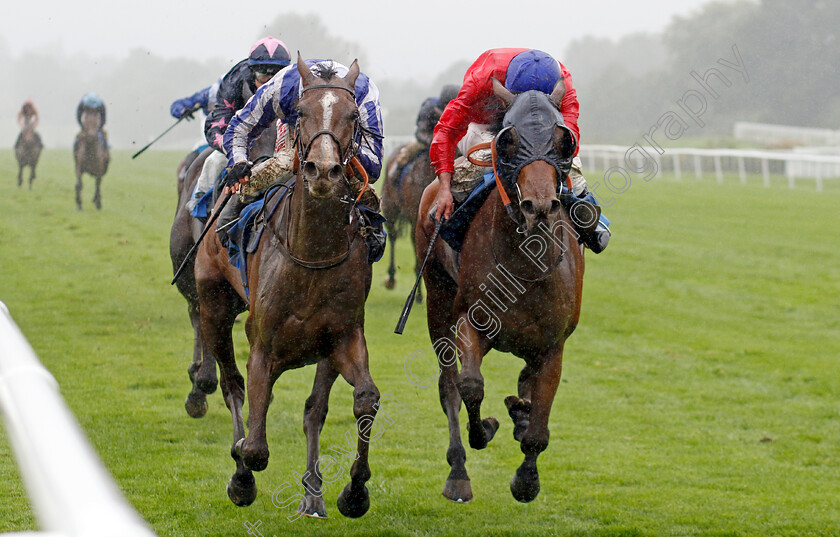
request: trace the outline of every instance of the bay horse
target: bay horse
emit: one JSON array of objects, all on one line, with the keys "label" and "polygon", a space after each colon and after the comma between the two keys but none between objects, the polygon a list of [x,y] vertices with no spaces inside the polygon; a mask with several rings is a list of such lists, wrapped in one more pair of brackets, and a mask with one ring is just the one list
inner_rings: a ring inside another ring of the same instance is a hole
[{"label": "bay horse", "polygon": [[34,130],[30,129],[23,129],[18,138],[15,145],[15,155],[19,165],[18,182],[18,187],[22,186],[24,169],[27,165],[30,169],[30,173],[28,181],[29,188],[31,189],[36,176],[35,170],[39,159],[42,148],[42,143],[40,138]]},{"label": "bay horse", "polygon": [[74,153],[76,180],[76,202],[78,210],[82,210],[81,194],[82,190],[82,173],[87,173],[95,178],[95,193],[92,201],[97,209],[101,209],[101,198],[100,187],[102,178],[107,171],[110,159],[109,150],[103,136],[100,132],[101,118],[98,114],[86,110],[82,113],[81,118],[82,129],[77,135],[74,147]]},{"label": "bay horse", "polygon": [[[199,303],[194,272],[194,257],[187,264],[175,283],[188,305],[188,312],[193,330],[193,356],[187,372],[192,386],[185,402],[185,410],[191,417],[198,418],[203,417],[207,410],[206,396],[215,392],[218,384],[215,359],[204,343],[200,328]],[[191,216],[186,204],[191,198],[205,161],[215,150],[207,146],[203,151],[194,150],[185,157],[176,170],[178,198],[175,214],[170,233],[170,256],[174,274],[182,264],[201,233],[204,225],[202,221]],[[273,153],[277,131],[273,129],[266,129],[255,141],[248,153],[255,159],[262,156],[269,156]]]},{"label": "bay horse", "polygon": [[[500,424],[494,417],[480,418],[485,385],[480,369],[484,356],[492,349],[514,354],[526,362],[518,377],[518,393],[504,400],[514,424],[513,435],[525,457],[509,485],[513,496],[520,502],[531,502],[540,491],[536,459],[549,443],[548,418],[560,379],[564,344],[577,325],[580,313],[584,265],[583,247],[557,194],[562,174],[558,161],[569,163],[576,145],[558,110],[565,89],[562,79],[550,95],[530,90],[515,96],[494,79],[494,93],[505,104],[504,127],[495,138],[493,149],[498,156],[497,186],[479,209],[466,234],[460,255],[442,241],[435,242],[424,276],[427,292],[428,330],[440,364],[439,388],[440,402],[449,423],[449,445],[446,457],[451,469],[442,494],[451,501],[466,502],[472,500],[472,489],[465,465],[466,455],[460,436],[459,411],[462,400],[467,410],[469,445],[482,450],[494,436]],[[427,216],[419,220],[415,235],[417,254],[427,252],[435,224]],[[425,190],[418,214],[429,215],[439,188],[437,180]],[[519,203],[506,205],[510,197]],[[462,365],[459,373],[456,356]]]},{"label": "bay horse", "polygon": [[[400,171],[397,161],[397,157],[402,149],[411,144],[406,144],[397,148],[388,160],[389,164],[386,172],[385,181],[382,192],[382,211],[387,221],[387,226],[390,237],[390,259],[388,271],[388,278],[385,284],[386,288],[393,289],[395,285],[396,264],[395,260],[396,242],[405,226],[412,231],[416,228],[418,209],[424,189],[435,179],[435,173],[429,157],[429,150],[427,146]],[[422,303],[422,292],[419,287],[415,298],[417,303]],[[415,275],[419,270],[419,264],[415,263]]]},{"label": "bay horse", "polygon": [[[353,155],[354,137],[360,127],[354,87],[360,68],[355,60],[343,78],[330,68],[311,71],[298,54],[297,69],[302,81],[295,138],[299,173],[291,193],[268,219],[255,252],[247,258],[248,295],[245,291],[239,270],[232,266],[215,232],[210,232],[199,248],[195,268],[202,337],[219,364],[222,392],[233,417],[234,441],[231,453],[237,466],[226,490],[235,505],[250,505],[257,495],[253,472],[265,469],[270,456],[266,437],[266,417],[273,385],[284,371],[317,363],[312,392],[304,406],[304,429],[307,441],[307,471],[302,479],[306,492],[298,511],[312,517],[325,517],[324,501],[320,493],[322,477],[318,470],[320,431],[325,421],[330,390],[339,374],[354,388],[353,412],[358,422],[375,419],[380,395],[370,375],[364,328],[364,306],[373,276],[345,168]],[[350,471],[351,480],[338,496],[338,510],[346,517],[360,517],[369,509],[369,494],[365,484],[371,476],[368,460],[369,435],[360,425],[355,458]],[[249,309],[245,329],[251,347],[247,364],[248,436],[243,427],[242,410],[246,385],[235,363],[231,331],[236,313]]]},{"label": "bay horse", "polygon": [[[187,373],[193,386],[185,402],[185,408],[189,416],[196,418],[204,416],[207,410],[206,395],[214,392],[218,384],[215,361],[204,344],[200,329],[199,305],[194,272],[194,257],[188,263],[181,275],[175,282],[178,289],[187,302],[189,315],[194,334],[193,356]],[[170,256],[173,267],[173,274],[180,267],[202,230],[203,226],[201,221],[191,216],[185,206],[192,196],[193,189],[206,159],[214,149],[208,148],[203,151],[187,166],[184,180],[179,179],[186,162],[182,162],[178,169],[178,200],[174,219],[170,234]]]}]

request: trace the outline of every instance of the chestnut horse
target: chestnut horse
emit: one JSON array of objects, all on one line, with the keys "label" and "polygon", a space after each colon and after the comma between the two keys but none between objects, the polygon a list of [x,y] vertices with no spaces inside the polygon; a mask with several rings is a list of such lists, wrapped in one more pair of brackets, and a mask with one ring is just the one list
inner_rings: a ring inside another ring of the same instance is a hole
[{"label": "chestnut horse", "polygon": [[[442,494],[450,500],[464,502],[472,499],[471,484],[465,467],[466,455],[460,436],[459,411],[462,400],[467,410],[469,443],[473,449],[483,449],[497,432],[499,422],[493,417],[481,419],[480,409],[484,394],[484,380],[479,370],[484,356],[492,349],[512,353],[526,361],[518,380],[518,395],[506,398],[505,403],[514,422],[513,434],[526,458],[509,484],[514,498],[524,503],[533,500],[540,490],[536,459],[549,443],[548,418],[560,378],[564,343],[578,324],[584,269],[583,251],[568,215],[557,195],[561,174],[557,161],[568,163],[576,145],[558,110],[564,91],[562,80],[550,96],[534,90],[514,96],[494,79],[494,92],[506,106],[503,129],[495,140],[498,168],[497,186],[480,208],[465,237],[460,256],[443,241],[436,241],[425,274],[429,331],[441,367],[439,379],[440,402],[449,422],[449,447],[446,456],[451,468]],[[416,230],[416,252],[426,253],[435,225],[429,218],[421,218]],[[418,213],[429,215],[440,184],[436,181],[426,189]],[[516,203],[505,206],[502,201],[512,199]],[[456,356],[460,357],[461,371],[457,369]]]},{"label": "chestnut horse", "polygon": [[[387,221],[387,225],[390,236],[390,260],[386,288],[393,289],[395,285],[396,264],[395,259],[395,245],[405,224],[413,231],[416,225],[419,204],[424,190],[435,178],[435,173],[430,160],[427,146],[400,171],[397,162],[397,157],[405,145],[397,148],[388,160],[389,163],[382,192],[382,211]],[[422,303],[422,292],[419,288],[415,298],[417,303]],[[419,264],[415,263],[415,275],[419,270]]]},{"label": "chestnut horse", "polygon": [[[187,302],[189,315],[194,337],[193,354],[192,360],[188,368],[188,375],[192,386],[185,402],[185,409],[190,416],[196,418],[204,417],[207,410],[206,396],[216,390],[218,383],[215,360],[204,344],[200,328],[199,304],[194,272],[194,257],[186,262],[188,263],[175,283],[179,291]],[[189,153],[179,165],[176,172],[177,178],[178,200],[174,219],[170,234],[170,255],[174,274],[184,261],[188,253],[193,247],[203,228],[203,223],[190,215],[185,205],[191,198],[205,161],[213,152],[213,148],[206,148],[200,152],[194,151]],[[252,157],[269,156],[273,153],[276,135],[276,129],[266,129],[255,141],[249,152]]]},{"label": "chestnut horse", "polygon": [[[235,505],[246,506],[255,500],[256,486],[252,472],[266,468],[270,454],[266,438],[266,416],[274,383],[284,371],[317,363],[313,388],[304,408],[304,429],[307,441],[307,471],[303,479],[306,492],[298,511],[310,516],[323,517],[326,511],[321,493],[321,474],[316,470],[319,454],[319,436],[326,417],[330,389],[339,374],[353,387],[355,419],[374,420],[380,395],[370,375],[364,328],[364,307],[373,276],[345,168],[352,155],[359,119],[354,89],[360,68],[355,60],[343,78],[331,69],[319,69],[315,75],[298,55],[297,67],[303,88],[298,103],[299,116],[296,128],[296,149],[301,171],[291,194],[268,219],[255,252],[247,257],[249,294],[245,293],[239,270],[231,265],[216,233],[210,232],[199,248],[195,271],[200,307],[201,330],[206,344],[219,364],[222,392],[233,417],[234,441],[231,453],[237,468],[228,485],[228,495]],[[351,481],[338,496],[338,509],[344,516],[360,517],[370,508],[366,483],[371,476],[368,461],[369,428],[360,427],[355,460],[350,471]],[[248,436],[243,427],[242,410],[246,385],[235,363],[231,331],[235,316],[248,305],[249,312],[245,329],[251,347],[247,364]]]},{"label": "chestnut horse", "polygon": [[30,173],[28,183],[30,190],[36,177],[35,172],[42,148],[42,144],[40,139],[35,131],[30,129],[23,129],[20,134],[15,145],[15,155],[19,166],[18,181],[17,185],[22,187],[24,168],[30,166]]},{"label": "chestnut horse", "polygon": [[95,193],[92,201],[97,209],[101,209],[101,198],[100,187],[102,178],[107,171],[110,158],[109,150],[103,136],[100,132],[100,115],[86,110],[81,117],[82,129],[77,135],[74,150],[76,180],[76,202],[78,210],[82,210],[81,192],[82,188],[82,173],[87,173],[95,178]]}]

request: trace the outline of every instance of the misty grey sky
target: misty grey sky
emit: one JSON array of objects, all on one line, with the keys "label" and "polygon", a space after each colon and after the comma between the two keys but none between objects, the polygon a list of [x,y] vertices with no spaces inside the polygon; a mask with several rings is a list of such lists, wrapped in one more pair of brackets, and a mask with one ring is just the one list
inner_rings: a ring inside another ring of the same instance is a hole
[{"label": "misty grey sky", "polygon": [[[469,2],[461,0],[369,0],[365,1],[317,0],[297,3],[261,0],[225,3],[190,0],[147,0],[130,4],[116,0],[15,1],[14,12],[0,18],[0,45],[16,56],[29,49],[42,49],[51,43],[69,53],[124,58],[131,49],[141,48],[168,59],[178,58],[239,60],[244,57],[265,26],[283,13],[317,13],[332,34],[361,44],[371,65],[361,67],[373,77],[409,77],[413,75],[433,75],[457,60],[471,60],[490,47],[528,47],[542,49],[560,58],[569,41],[588,35],[613,38],[640,31],[657,32],[663,29],[674,15],[688,15],[709,0],[643,0],[635,3],[612,0],[526,0]],[[84,20],[94,22],[93,30],[84,31]],[[345,63],[353,58],[334,58]],[[295,43],[287,43],[294,54]]]}]

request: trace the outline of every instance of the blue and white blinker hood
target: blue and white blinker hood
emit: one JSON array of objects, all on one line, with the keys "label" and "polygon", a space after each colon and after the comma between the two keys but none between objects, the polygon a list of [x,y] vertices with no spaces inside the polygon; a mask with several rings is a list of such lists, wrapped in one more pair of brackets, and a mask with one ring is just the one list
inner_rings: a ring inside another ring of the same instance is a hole
[{"label": "blue and white blinker hood", "polygon": [[[574,134],[565,124],[562,114],[546,93],[536,90],[530,90],[517,96],[503,118],[502,129],[496,137],[497,155],[497,172],[508,185],[515,185],[521,171],[527,164],[540,160],[553,166],[558,173],[558,190],[570,172],[572,160],[577,146],[577,141]],[[515,130],[516,145],[514,154],[509,158],[503,140],[513,134],[510,130]],[[555,146],[555,131],[559,127],[564,133],[559,147]]]}]

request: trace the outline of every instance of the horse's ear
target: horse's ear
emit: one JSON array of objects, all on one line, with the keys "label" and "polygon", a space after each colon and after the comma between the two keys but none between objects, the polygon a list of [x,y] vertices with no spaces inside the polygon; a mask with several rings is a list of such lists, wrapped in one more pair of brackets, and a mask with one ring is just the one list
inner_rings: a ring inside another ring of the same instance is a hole
[{"label": "horse's ear", "polygon": [[355,83],[358,76],[360,72],[360,69],[358,65],[358,60],[355,58],[349,69],[348,74],[343,78],[349,84],[351,88],[355,87]]},{"label": "horse's ear", "polygon": [[557,82],[550,95],[550,99],[559,109],[566,92],[565,79],[561,76],[560,80]]},{"label": "horse's ear", "polygon": [[573,134],[570,129],[558,125],[555,129],[553,140],[554,146],[561,158],[566,159],[572,158],[576,149],[577,144]]},{"label": "horse's ear", "polygon": [[311,85],[316,77],[311,71],[304,61],[299,51],[298,50],[297,57],[297,68],[301,78],[304,87],[307,87]]},{"label": "horse's ear", "polygon": [[495,77],[491,77],[493,88],[494,94],[500,98],[504,103],[506,108],[510,107],[513,102],[515,98],[514,94],[505,88]]}]

